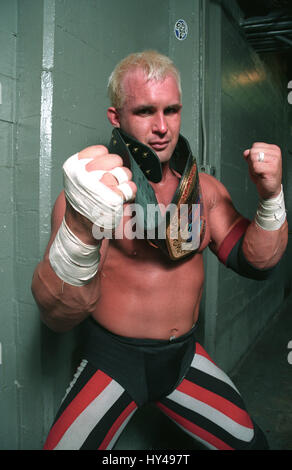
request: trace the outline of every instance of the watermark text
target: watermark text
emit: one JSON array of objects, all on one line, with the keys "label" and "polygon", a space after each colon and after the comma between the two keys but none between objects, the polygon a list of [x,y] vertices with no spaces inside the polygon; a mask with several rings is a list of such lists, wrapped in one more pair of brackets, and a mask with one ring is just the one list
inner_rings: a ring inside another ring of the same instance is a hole
[{"label": "watermark text", "polygon": [[95,239],[100,240],[104,238],[113,239],[126,239],[131,240],[136,239],[161,240],[170,239],[175,240],[180,239],[182,243],[182,249],[187,251],[198,248],[200,241],[200,230],[201,226],[200,215],[200,204],[181,204],[179,207],[175,204],[170,204],[166,206],[162,204],[148,204],[145,208],[139,204],[133,203],[125,206],[123,211],[119,211],[113,216],[112,225],[113,229],[105,229],[100,222],[99,216],[97,217],[92,229],[92,233]]},{"label": "watermark text", "polygon": [[[292,92],[291,90],[288,94],[288,103],[291,104],[292,104]],[[288,87],[288,91],[289,89],[292,90],[292,79],[290,82],[289,80]]]}]

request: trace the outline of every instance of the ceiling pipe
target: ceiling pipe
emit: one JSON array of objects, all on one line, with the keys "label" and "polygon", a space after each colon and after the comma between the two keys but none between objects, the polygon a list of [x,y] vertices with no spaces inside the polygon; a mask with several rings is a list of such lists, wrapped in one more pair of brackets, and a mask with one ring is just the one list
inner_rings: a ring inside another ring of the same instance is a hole
[{"label": "ceiling pipe", "polygon": [[241,25],[247,26],[248,27],[258,23],[261,24],[268,24],[270,23],[275,24],[275,23],[288,21],[292,19],[292,14],[288,14],[284,12],[281,13],[276,15],[270,15],[265,17],[257,16],[253,17],[249,19],[246,19],[241,22]]},{"label": "ceiling pipe", "polygon": [[277,39],[291,46],[290,47],[292,46],[292,41],[289,39],[285,37],[278,35],[280,36],[275,36],[276,38]]},{"label": "ceiling pipe", "polygon": [[250,33],[246,33],[247,37],[251,39],[254,38],[268,37],[272,37],[276,35],[288,34],[292,34],[292,26],[291,24],[291,29],[282,30],[266,31],[261,31],[255,32],[251,34]]},{"label": "ceiling pipe", "polygon": [[286,17],[285,21],[281,21],[265,23],[260,21],[257,21],[251,24],[246,24],[246,22],[241,22],[240,24],[245,30],[250,31],[258,28],[267,29],[276,25],[280,27],[290,27],[292,23],[292,16],[290,20],[290,17],[288,20]]}]

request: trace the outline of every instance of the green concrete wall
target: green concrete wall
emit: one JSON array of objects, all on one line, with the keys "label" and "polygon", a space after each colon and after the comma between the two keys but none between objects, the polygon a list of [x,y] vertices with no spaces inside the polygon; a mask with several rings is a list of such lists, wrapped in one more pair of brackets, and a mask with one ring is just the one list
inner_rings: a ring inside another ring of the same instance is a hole
[{"label": "green concrete wall", "polygon": [[[257,191],[249,177],[246,164],[241,153],[255,141],[274,143],[281,146],[286,164],[287,154],[288,123],[286,119],[287,101],[286,80],[277,81],[274,74],[260,61],[258,57],[247,45],[236,24],[223,13],[222,20],[222,71],[221,128],[222,132],[221,151],[221,180],[227,187],[238,210],[250,219],[254,217],[257,204]],[[219,273],[218,313],[216,335],[216,358],[226,370],[230,370],[263,329],[282,302],[284,295],[285,279],[285,263],[280,274],[276,279],[264,283],[243,279],[220,265]]]},{"label": "green concrete wall", "polygon": [[[108,104],[106,93],[107,79],[116,62],[130,52],[153,47],[171,56],[182,72],[183,100],[184,109],[182,131],[189,140],[201,166],[209,171],[212,166],[217,177],[227,185],[238,208],[251,218],[256,204],[256,193],[248,181],[241,152],[253,140],[274,138],[280,143],[284,126],[281,113],[282,97],[277,90],[278,85],[263,71],[263,67],[239,34],[236,25],[222,11],[217,2],[194,0],[146,0],[0,0],[0,81],[1,205],[0,282],[2,306],[0,320],[0,449],[40,449],[72,373],[80,358],[78,344],[83,327],[62,335],[55,334],[40,323],[38,311],[30,291],[31,277],[48,241],[52,206],[62,187],[61,165],[66,158],[87,145],[108,142],[111,129],[104,115]],[[240,279],[224,269],[213,255],[206,252],[206,286],[202,307],[199,336],[216,360],[228,370],[233,367],[261,330],[269,317],[275,313],[283,296],[284,276],[274,284],[263,285]],[[175,21],[183,17],[188,23],[189,32],[186,41],[177,41],[173,31]],[[134,444],[138,449],[152,444],[140,435],[134,425]],[[262,78],[260,82],[250,83],[249,71],[256,71]],[[130,446],[131,434],[126,435],[125,447]],[[240,84],[236,77],[249,78]],[[152,431],[146,426],[148,438]],[[159,418],[154,416],[154,422],[159,423]],[[234,288],[230,293],[230,282]]]},{"label": "green concrete wall", "polygon": [[0,228],[0,292],[1,304],[0,327],[0,414],[1,418],[0,433],[0,448],[17,448],[17,439],[19,423],[18,406],[18,396],[19,384],[17,380],[16,341],[16,324],[15,320],[16,308],[14,273],[14,251],[15,211],[14,184],[15,152],[16,114],[15,110],[16,96],[16,44],[17,22],[17,1],[7,1],[0,4],[0,125],[0,180],[1,196],[0,215],[1,219]]}]

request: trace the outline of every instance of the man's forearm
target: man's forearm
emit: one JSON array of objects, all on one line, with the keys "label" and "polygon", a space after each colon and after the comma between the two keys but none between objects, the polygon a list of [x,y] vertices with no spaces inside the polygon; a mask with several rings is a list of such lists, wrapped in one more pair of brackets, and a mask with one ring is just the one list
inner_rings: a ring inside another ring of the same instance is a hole
[{"label": "man's forearm", "polygon": [[42,320],[48,327],[57,332],[63,332],[71,329],[80,323],[88,316],[94,312],[97,303],[99,299],[99,275],[97,274],[89,283],[79,287],[72,286],[59,279],[51,267],[48,259],[41,261],[35,270],[32,282],[32,292],[37,303],[40,309]]},{"label": "man's forearm", "polygon": [[275,197],[264,199],[260,198],[254,221],[251,224],[248,228],[244,238],[242,247],[243,253],[248,261],[254,266],[259,269],[267,269],[276,265],[280,260],[286,248],[288,240],[288,225],[286,219],[286,213],[283,189],[281,184],[281,190]]},{"label": "man's forearm", "polygon": [[242,248],[244,255],[249,263],[253,266],[259,269],[267,269],[276,265],[282,257],[286,248],[288,240],[288,225],[286,220],[278,230],[271,231],[265,230],[258,225],[255,221],[252,221],[246,231],[243,241]]}]

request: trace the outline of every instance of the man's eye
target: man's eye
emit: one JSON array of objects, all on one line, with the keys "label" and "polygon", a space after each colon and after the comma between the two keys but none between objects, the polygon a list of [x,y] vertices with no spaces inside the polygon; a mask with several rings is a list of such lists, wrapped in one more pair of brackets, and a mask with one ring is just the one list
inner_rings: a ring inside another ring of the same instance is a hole
[{"label": "man's eye", "polygon": [[143,108],[139,110],[137,110],[136,114],[140,116],[145,116],[150,115],[152,114],[152,110],[149,108]]},{"label": "man's eye", "polygon": [[165,115],[169,115],[178,113],[180,108],[176,107],[168,107],[170,108],[166,108],[164,113]]}]

